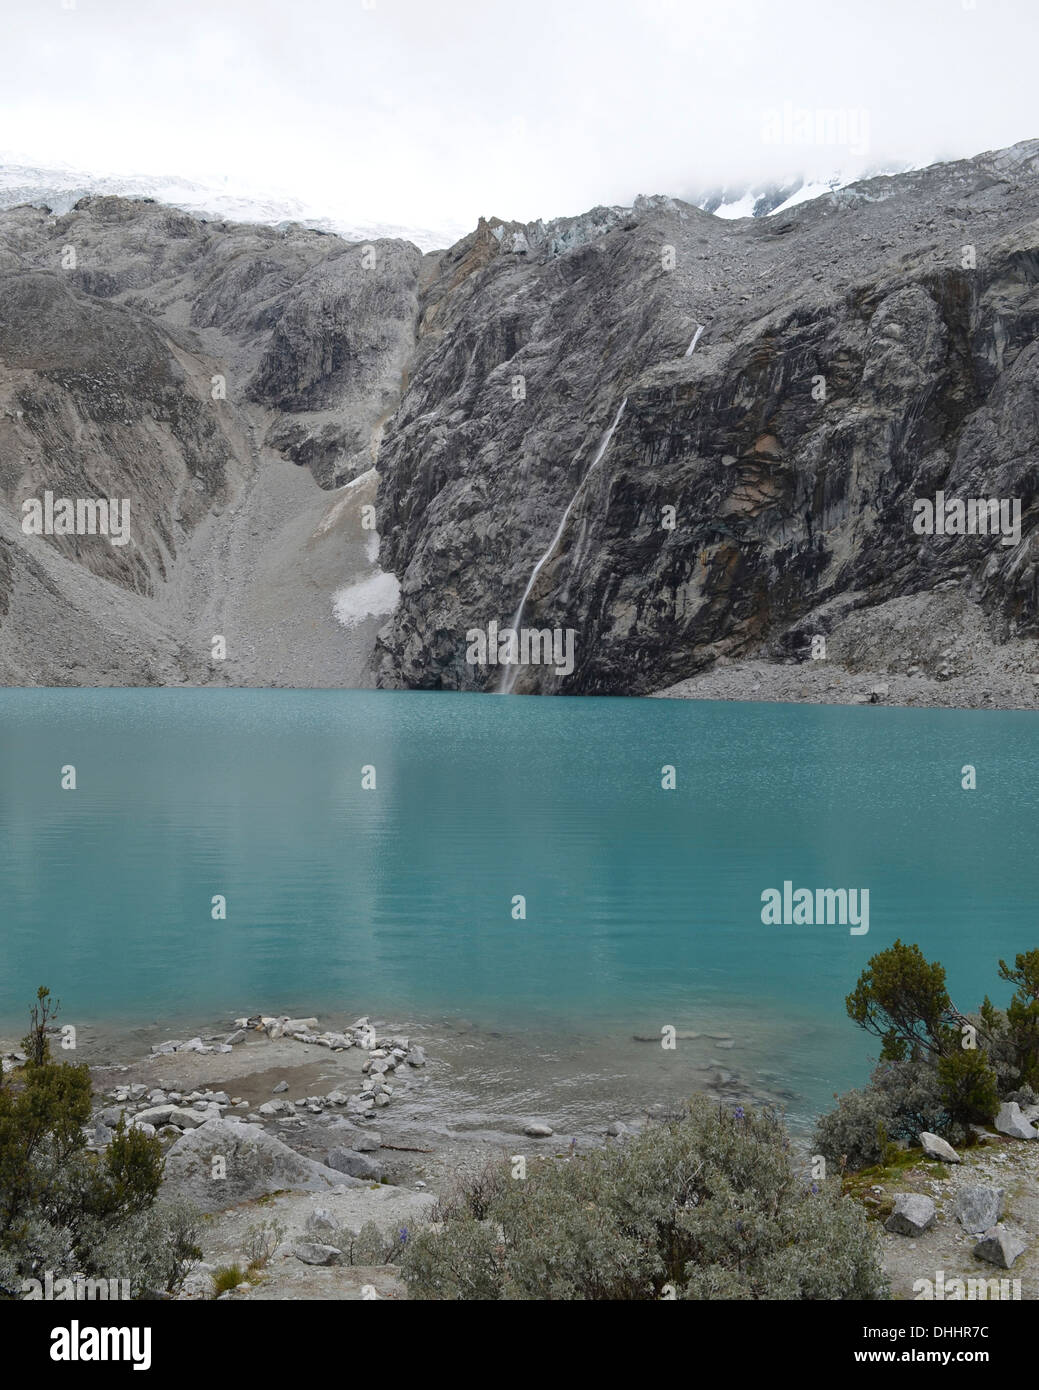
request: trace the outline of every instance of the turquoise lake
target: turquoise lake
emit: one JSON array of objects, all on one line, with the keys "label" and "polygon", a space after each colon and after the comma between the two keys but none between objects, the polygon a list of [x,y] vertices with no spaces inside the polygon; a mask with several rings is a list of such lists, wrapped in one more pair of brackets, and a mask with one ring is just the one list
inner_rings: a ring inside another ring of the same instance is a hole
[{"label": "turquoise lake", "polygon": [[[606,1072],[651,1067],[683,1084],[682,1057],[631,1042],[633,1034],[659,1035],[662,1026],[732,1035],[725,1063],[763,1084],[781,1079],[796,1113],[827,1107],[833,1092],[865,1081],[874,1045],[846,1018],[843,1001],[869,957],[901,936],[943,963],[958,1007],[1007,998],[996,962],[1039,944],[1039,714],[420,693],[178,690],[10,690],[0,693],[0,1024],[9,1038],[21,1031],[35,986],[45,982],[62,1001],[61,1021],[98,1025],[188,1025],[258,1011],[394,1016],[433,1027],[456,1020],[494,1037],[550,1045],[563,1070],[570,1048],[583,1076],[600,1056]],[[845,926],[763,926],[760,894],[788,880],[796,886],[870,889],[870,932],[854,937]],[[964,764],[977,767],[977,791],[960,787]],[[226,897],[227,920],[212,920],[213,895]],[[676,767],[677,788],[661,789],[663,766]],[[75,766],[76,790],[61,789],[63,766]],[[513,896],[526,897],[526,920],[513,919]],[[375,767],[376,789],[362,789],[362,767]]]}]

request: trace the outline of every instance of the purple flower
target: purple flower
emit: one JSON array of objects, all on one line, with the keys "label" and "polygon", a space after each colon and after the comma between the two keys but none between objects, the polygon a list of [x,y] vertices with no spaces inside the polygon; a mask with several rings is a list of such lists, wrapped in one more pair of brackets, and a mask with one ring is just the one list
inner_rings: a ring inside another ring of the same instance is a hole
[{"label": "purple flower", "polygon": [[745,1118],[745,1114],[744,1110],[741,1106],[737,1106],[734,1111],[734,1116],[737,1120],[741,1120]]},{"label": "purple flower", "polygon": [[399,1230],[399,1235],[401,1243],[406,1243],[408,1236],[408,1227],[401,1227]]}]

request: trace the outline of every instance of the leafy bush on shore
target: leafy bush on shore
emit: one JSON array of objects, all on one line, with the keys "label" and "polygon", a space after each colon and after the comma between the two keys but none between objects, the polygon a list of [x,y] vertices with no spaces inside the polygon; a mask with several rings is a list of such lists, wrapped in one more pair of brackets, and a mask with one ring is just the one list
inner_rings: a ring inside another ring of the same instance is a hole
[{"label": "leafy bush on shore", "polygon": [[479,1221],[465,1203],[455,1204],[439,1229],[422,1230],[407,1243],[401,1267],[412,1298],[500,1300],[797,1299],[874,1299],[887,1294],[867,1218],[856,1202],[842,1196],[835,1181],[809,1185],[793,1171],[788,1140],[781,1122],[771,1112],[729,1111],[704,1097],[695,1097],[680,1119],[651,1128],[635,1139],[578,1158],[537,1163],[523,1180],[505,1176],[499,1191],[490,1197],[486,1219]]},{"label": "leafy bush on shore", "polygon": [[927,961],[917,946],[898,942],[871,958],[846,1002],[847,1013],[859,1026],[882,1040],[881,1058],[867,1087],[839,1097],[837,1108],[819,1120],[814,1138],[820,1154],[853,1170],[886,1162],[891,1142],[916,1143],[922,1130],[938,1133],[954,1144],[970,1141],[970,1125],[991,1123],[1002,1099],[1030,1098],[1033,1080],[1039,1085],[1039,950],[1017,955],[1013,969],[1000,959],[1000,977],[1018,986],[1006,1012],[993,1007],[987,996],[977,1014],[965,1015],[955,1008],[946,989],[944,967]]},{"label": "leafy bush on shore", "polygon": [[160,1141],[140,1130],[119,1125],[102,1155],[89,1152],[83,1129],[91,1114],[91,1078],[87,1065],[58,1064],[51,1060],[48,1035],[54,1014],[47,989],[40,988],[24,1047],[28,1060],[21,1070],[3,1079],[0,1089],[0,1298],[20,1298],[25,1279],[42,1279],[48,1271],[56,1279],[81,1275],[88,1278],[127,1280],[131,1298],[172,1292],[179,1286],[189,1262],[198,1258],[196,1217],[186,1207],[157,1204],[163,1165]]}]

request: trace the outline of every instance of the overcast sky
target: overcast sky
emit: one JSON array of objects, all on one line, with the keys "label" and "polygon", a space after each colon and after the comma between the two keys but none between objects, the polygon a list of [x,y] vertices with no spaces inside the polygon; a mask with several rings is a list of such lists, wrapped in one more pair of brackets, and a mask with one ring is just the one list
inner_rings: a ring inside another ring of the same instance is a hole
[{"label": "overcast sky", "polygon": [[[580,212],[598,203],[629,203],[638,192],[683,194],[712,184],[965,155],[1039,136],[1039,85],[1035,78],[1039,0],[942,0],[399,0],[63,0],[3,0],[0,4],[0,151],[103,173],[225,177],[235,190],[288,194],[355,218],[428,226],[473,225],[479,214],[528,219]],[[843,144],[839,126],[813,123],[818,110],[844,113]]]}]

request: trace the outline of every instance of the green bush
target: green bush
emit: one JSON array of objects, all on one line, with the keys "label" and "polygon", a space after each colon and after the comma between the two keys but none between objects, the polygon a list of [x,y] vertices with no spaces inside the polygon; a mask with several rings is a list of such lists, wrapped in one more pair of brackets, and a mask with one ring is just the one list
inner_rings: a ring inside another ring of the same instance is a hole
[{"label": "green bush", "polygon": [[954,1144],[970,1139],[969,1125],[990,1123],[999,1109],[1000,1097],[1030,1100],[1039,1081],[1039,950],[1017,955],[1013,969],[1000,959],[999,976],[1017,987],[1006,1012],[993,1006],[987,995],[976,1015],[963,1015],[953,1005],[946,990],[944,968],[925,959],[917,947],[898,942],[871,958],[846,1004],[850,1018],[884,1041],[880,1061],[867,1088],[845,1094],[834,1111],[819,1120],[815,1139],[820,1152],[834,1162],[843,1157],[851,1170],[883,1163],[886,1137],[915,1144],[922,1129],[938,1133]]},{"label": "green bush", "polygon": [[679,1120],[653,1127],[637,1138],[576,1159],[538,1162],[523,1180],[509,1178],[491,1201],[486,1222],[463,1210],[407,1241],[401,1269],[413,1297],[436,1299],[641,1300],[665,1298],[873,1299],[886,1292],[867,1218],[857,1203],[842,1196],[837,1181],[808,1185],[795,1174],[784,1127],[772,1113],[732,1112],[698,1096]]},{"label": "green bush", "polygon": [[250,1270],[259,1270],[266,1267],[284,1238],[287,1228],[283,1222],[272,1219],[250,1225],[246,1230],[243,1242]]},{"label": "green bush", "polygon": [[965,1126],[972,1123],[989,1124],[995,1116],[1000,1106],[996,1073],[981,1050],[964,1049],[940,1059],[937,1064],[937,1073],[944,1103],[952,1122]]},{"label": "green bush", "polygon": [[818,1119],[814,1139],[815,1149],[831,1163],[842,1164],[852,1171],[885,1163],[890,1159],[890,1146],[895,1143],[918,1144],[919,1133],[925,1130],[958,1140],[962,1137],[960,1129],[953,1121],[936,1068],[929,1061],[880,1063],[874,1068],[868,1087],[850,1091],[839,1097],[836,1109]]},{"label": "green bush", "polygon": [[84,1128],[91,1115],[91,1080],[88,1066],[52,1063],[46,1034],[51,1017],[48,991],[41,989],[26,1046],[28,1060],[22,1071],[9,1074],[0,1090],[0,1298],[20,1298],[24,1279],[41,1278],[49,1271],[55,1279],[80,1274],[88,1278],[127,1279],[132,1297],[174,1292],[190,1262],[198,1258],[196,1218],[184,1207],[156,1204],[162,1177],[162,1152],[159,1140],[121,1124],[103,1155],[88,1152]]},{"label": "green bush", "polygon": [[928,962],[916,945],[905,945],[897,939],[893,946],[872,956],[855,989],[846,999],[847,1013],[857,1024],[882,1040],[881,1060],[899,1061],[944,1055],[955,1043],[957,1035],[951,1028],[951,1002],[945,986],[945,970],[940,964]]},{"label": "green bush", "polygon": [[213,1297],[216,1298],[248,1281],[246,1274],[238,1263],[232,1263],[231,1265],[218,1267],[213,1272],[211,1276],[213,1287]]},{"label": "green bush", "polygon": [[999,974],[1002,979],[1017,986],[1006,1012],[1006,1032],[1019,1085],[1034,1088],[1039,1086],[1039,949],[1016,955],[1013,970],[1003,960],[999,960]]}]

